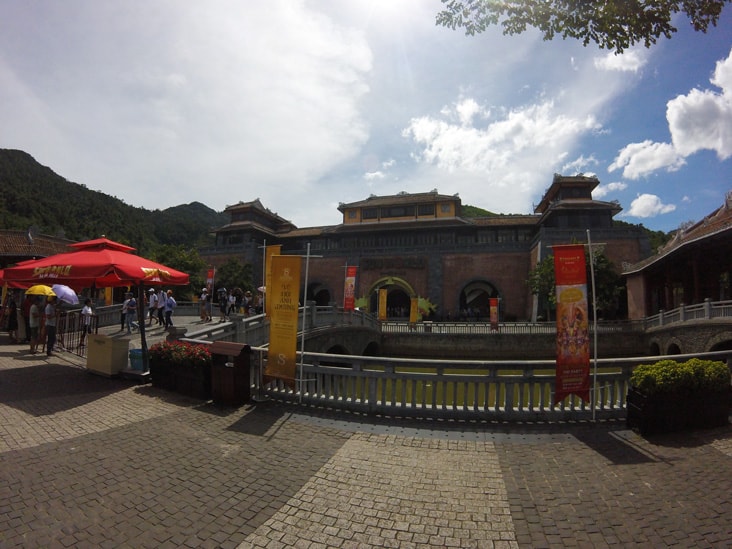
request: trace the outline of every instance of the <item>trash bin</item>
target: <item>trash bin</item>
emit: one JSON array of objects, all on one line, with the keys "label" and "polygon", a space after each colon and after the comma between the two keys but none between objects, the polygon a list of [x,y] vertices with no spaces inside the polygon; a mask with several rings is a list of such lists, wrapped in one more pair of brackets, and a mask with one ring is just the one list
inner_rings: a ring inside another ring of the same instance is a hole
[{"label": "trash bin", "polygon": [[230,342],[214,342],[211,346],[212,361],[211,376],[211,396],[215,404],[223,406],[238,406],[249,402],[251,394],[251,349],[249,345]]},{"label": "trash bin", "polygon": [[129,357],[130,369],[138,371],[144,371],[144,363],[142,349],[133,349],[129,351]]},{"label": "trash bin", "polygon": [[127,367],[128,357],[129,340],[125,338],[116,339],[104,335],[90,334],[87,339],[87,370],[93,373],[99,374],[110,377],[118,375],[123,370]]}]

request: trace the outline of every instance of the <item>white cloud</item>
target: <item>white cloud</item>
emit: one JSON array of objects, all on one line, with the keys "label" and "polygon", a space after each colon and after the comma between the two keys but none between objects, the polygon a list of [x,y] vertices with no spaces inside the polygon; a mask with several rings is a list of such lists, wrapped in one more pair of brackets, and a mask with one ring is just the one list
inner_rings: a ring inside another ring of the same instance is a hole
[{"label": "white cloud", "polygon": [[718,62],[711,82],[722,90],[721,93],[711,90],[692,90],[687,96],[679,96],[667,103],[667,116],[673,144],[680,154],[687,156],[704,149],[715,151],[718,157],[723,160],[732,156],[732,49],[729,56],[724,60]]},{"label": "white cloud", "polygon": [[386,178],[384,173],[380,171],[375,171],[377,172],[368,172],[364,174],[364,178],[368,181],[376,180],[378,179],[382,179]]},{"label": "white cloud", "polygon": [[622,54],[617,55],[612,53],[608,53],[604,56],[594,58],[594,65],[597,69],[606,71],[637,72],[647,63],[647,54],[645,49],[633,49],[627,50]]},{"label": "white cloud", "polygon": [[665,143],[655,143],[647,140],[640,143],[632,143],[620,150],[618,155],[608,168],[608,172],[612,172],[618,169],[623,169],[623,176],[630,179],[637,179],[664,167],[668,171],[675,171],[685,164],[684,158],[678,154],[673,145]]},{"label": "white cloud", "polygon": [[675,171],[685,164],[685,158],[701,150],[714,150],[721,161],[732,156],[732,49],[729,55],[726,59],[717,62],[714,74],[710,82],[721,89],[721,93],[713,90],[703,90],[693,89],[686,95],[681,95],[667,102],[666,114],[672,143],[655,143],[648,140],[638,143],[632,143],[623,148],[608,169],[609,172],[622,168],[624,177],[636,179],[659,169]]},{"label": "white cloud", "polygon": [[658,215],[669,213],[675,210],[677,206],[670,204],[663,204],[661,200],[658,196],[650,194],[642,194],[637,196],[632,202],[629,210],[624,216],[644,218],[654,217]]},{"label": "white cloud", "polygon": [[592,192],[593,198],[598,199],[602,198],[613,192],[621,191],[627,189],[628,185],[622,182],[612,182],[605,185],[598,185]]},{"label": "white cloud", "polygon": [[404,136],[410,138],[423,149],[415,156],[420,160],[450,170],[459,169],[486,172],[515,167],[515,161],[525,155],[533,154],[556,158],[561,154],[567,143],[578,136],[600,126],[593,117],[575,118],[556,111],[551,101],[512,110],[501,119],[489,123],[483,127],[463,125],[464,117],[459,114],[465,111],[464,106],[466,102],[472,104],[472,100],[463,100],[452,108],[443,109],[443,113],[457,112],[461,123],[457,124],[427,116],[412,119],[409,125],[403,132]]},{"label": "white cloud", "polygon": [[586,168],[590,166],[595,166],[600,164],[593,154],[587,157],[581,154],[581,156],[572,161],[565,164],[561,167],[561,174],[575,174],[582,173],[585,175],[594,175],[587,172]]}]

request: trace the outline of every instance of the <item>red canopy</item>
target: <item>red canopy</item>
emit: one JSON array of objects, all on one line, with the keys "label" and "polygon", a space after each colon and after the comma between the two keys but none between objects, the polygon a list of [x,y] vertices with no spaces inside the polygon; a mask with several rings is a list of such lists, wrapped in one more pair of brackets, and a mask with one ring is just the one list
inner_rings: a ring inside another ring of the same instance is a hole
[{"label": "red canopy", "polygon": [[136,249],[104,238],[100,238],[70,245],[72,251],[37,260],[24,261],[5,269],[2,274],[4,281],[10,284],[17,282],[24,283],[65,284],[74,288],[127,286],[132,284],[159,285],[184,285],[189,283],[189,275],[131,253]]}]

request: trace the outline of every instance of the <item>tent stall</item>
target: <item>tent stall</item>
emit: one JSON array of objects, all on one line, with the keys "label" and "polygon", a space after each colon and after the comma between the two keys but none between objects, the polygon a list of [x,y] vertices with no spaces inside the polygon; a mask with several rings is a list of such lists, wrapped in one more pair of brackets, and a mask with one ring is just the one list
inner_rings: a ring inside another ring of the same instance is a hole
[{"label": "tent stall", "polygon": [[[2,281],[12,287],[26,287],[36,284],[63,284],[75,289],[138,286],[138,303],[144,303],[145,288],[157,285],[185,285],[189,283],[189,275],[134,254],[135,248],[104,238],[99,238],[69,245],[70,251],[40,259],[23,261],[12,267],[5,268],[2,272]],[[141,344],[144,364],[148,366],[145,330],[145,321],[140,321]],[[141,305],[138,309],[140,315],[144,314],[144,309]]]}]

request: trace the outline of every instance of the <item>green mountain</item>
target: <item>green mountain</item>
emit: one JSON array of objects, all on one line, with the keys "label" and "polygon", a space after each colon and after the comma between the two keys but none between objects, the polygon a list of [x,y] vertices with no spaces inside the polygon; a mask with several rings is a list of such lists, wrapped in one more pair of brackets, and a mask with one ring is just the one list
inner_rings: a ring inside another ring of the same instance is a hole
[{"label": "green mountain", "polygon": [[38,233],[64,237],[74,240],[86,240],[104,235],[109,238],[135,247],[139,253],[146,253],[162,244],[182,245],[189,248],[208,244],[210,229],[228,223],[228,216],[217,212],[198,202],[152,211],[128,205],[119,199],[69,181],[39,163],[29,154],[18,150],[0,149],[0,229],[27,229],[31,227]]}]

